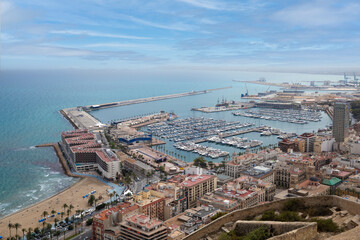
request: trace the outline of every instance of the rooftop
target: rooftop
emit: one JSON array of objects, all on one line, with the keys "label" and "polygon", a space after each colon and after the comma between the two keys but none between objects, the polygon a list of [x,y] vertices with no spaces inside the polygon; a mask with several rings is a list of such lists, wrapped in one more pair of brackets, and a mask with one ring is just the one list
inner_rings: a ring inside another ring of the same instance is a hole
[{"label": "rooftop", "polygon": [[143,214],[136,214],[126,219],[126,222],[130,224],[131,225],[146,231],[150,231],[164,224],[163,223],[163,222],[157,219],[152,219],[148,216]]},{"label": "rooftop", "polygon": [[322,183],[326,185],[332,186],[337,184],[341,182],[341,179],[334,177],[330,179],[324,179]]},{"label": "rooftop", "polygon": [[193,175],[189,174],[181,184],[181,186],[190,187],[191,187],[198,184],[206,181],[210,179],[215,178],[215,176],[213,175]]},{"label": "rooftop", "polygon": [[138,205],[127,202],[125,202],[103,211],[94,216],[94,218],[98,219],[103,221],[107,219],[109,215],[110,215],[113,213],[118,213],[125,214],[129,212],[133,211],[139,208],[139,206]]}]

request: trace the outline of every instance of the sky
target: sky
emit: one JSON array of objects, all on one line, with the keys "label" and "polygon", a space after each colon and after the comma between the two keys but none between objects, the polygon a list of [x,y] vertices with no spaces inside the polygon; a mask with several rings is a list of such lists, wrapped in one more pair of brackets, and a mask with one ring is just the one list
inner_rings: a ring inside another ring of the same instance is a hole
[{"label": "sky", "polygon": [[360,48],[360,2],[351,0],[342,1],[330,0],[314,0],[310,1],[284,0],[261,1],[257,0],[231,0],[227,1],[213,0],[60,0],[1,0],[1,69],[59,69],[63,68],[98,69],[108,68],[113,69],[167,68],[242,69],[331,68],[356,68],[360,62],[358,55]]}]

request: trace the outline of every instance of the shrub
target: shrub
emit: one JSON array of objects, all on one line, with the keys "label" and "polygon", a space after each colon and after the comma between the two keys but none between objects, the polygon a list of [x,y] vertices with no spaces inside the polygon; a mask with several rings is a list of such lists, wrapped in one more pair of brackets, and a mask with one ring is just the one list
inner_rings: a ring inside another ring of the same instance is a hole
[{"label": "shrub", "polygon": [[330,219],[321,219],[315,218],[310,220],[313,222],[317,222],[317,230],[320,232],[338,232],[339,230],[339,228],[337,224],[332,221],[334,220]]},{"label": "shrub", "polygon": [[96,208],[97,211],[102,209],[105,208],[105,204],[103,203],[97,206],[96,206],[95,210]]},{"label": "shrub", "polygon": [[93,218],[89,218],[86,222],[86,226],[88,226],[92,225],[93,221]]},{"label": "shrub", "polygon": [[74,229],[73,225],[69,225],[68,230],[70,230],[70,231]]},{"label": "shrub", "polygon": [[219,212],[217,213],[213,216],[211,217],[211,221],[213,221],[222,216],[228,214],[225,212]]},{"label": "shrub", "polygon": [[255,230],[248,233],[242,240],[265,240],[271,237],[270,232],[266,227],[262,227],[255,229]]},{"label": "shrub", "polygon": [[310,217],[319,216],[328,216],[332,215],[332,211],[328,208],[330,207],[322,206],[320,207],[313,208],[315,207],[310,208],[307,212],[308,213]]},{"label": "shrub", "polygon": [[305,207],[303,202],[299,199],[290,199],[289,201],[285,202],[283,209],[285,211],[299,211],[300,209],[304,209]]},{"label": "shrub", "polygon": [[287,222],[300,221],[301,219],[301,218],[298,213],[299,212],[285,211],[280,214],[280,215],[276,217],[277,221]]},{"label": "shrub", "polygon": [[269,211],[265,211],[262,215],[261,219],[259,220],[264,221],[276,221],[276,216],[275,211],[271,210],[267,210]]}]

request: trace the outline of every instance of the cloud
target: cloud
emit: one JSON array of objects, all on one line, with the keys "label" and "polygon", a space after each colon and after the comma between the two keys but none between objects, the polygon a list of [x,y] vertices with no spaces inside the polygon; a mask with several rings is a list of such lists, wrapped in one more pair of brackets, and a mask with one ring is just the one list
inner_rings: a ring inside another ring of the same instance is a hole
[{"label": "cloud", "polygon": [[351,3],[344,5],[335,4],[335,2],[331,0],[317,0],[317,1],[309,3],[302,4],[289,7],[276,12],[273,16],[274,20],[280,21],[286,24],[294,25],[304,27],[334,27],[353,20],[357,17],[360,9],[360,4],[356,3]]},{"label": "cloud", "polygon": [[126,43],[122,43],[110,42],[108,43],[96,43],[83,45],[83,47],[90,48],[119,48],[136,49],[149,50],[153,51],[155,50],[159,51],[164,50],[170,50],[170,48],[168,46],[155,44],[144,44]]},{"label": "cloud", "polygon": [[152,39],[148,37],[143,37],[126,35],[112,34],[96,32],[85,30],[57,30],[55,31],[54,31],[49,32],[55,34],[74,35],[81,35],[95,37],[115,38],[128,39],[141,40],[148,39]]},{"label": "cloud", "polygon": [[124,19],[140,24],[157,28],[172,30],[183,31],[188,31],[193,29],[193,27],[187,24],[182,23],[168,24],[161,24],[150,21],[144,20],[136,17],[124,15],[122,15]]},{"label": "cloud", "polygon": [[0,32],[1,37],[1,41],[5,43],[17,42],[20,40],[16,38],[13,35],[3,32],[1,34]]},{"label": "cloud", "polygon": [[257,0],[247,0],[227,2],[223,1],[207,0],[177,0],[177,1],[188,4],[189,5],[209,10],[224,11],[244,11],[253,10],[262,7],[266,5],[266,3],[261,3]]},{"label": "cloud", "polygon": [[224,4],[218,2],[206,0],[178,0],[178,1],[186,3],[197,7],[213,10],[224,10],[228,9],[224,6]]},{"label": "cloud", "polygon": [[86,50],[78,48],[57,46],[49,45],[31,45],[11,44],[4,47],[4,51],[3,55],[20,56],[36,56],[59,57],[67,57],[71,58],[74,57],[78,57],[89,60],[101,60],[101,61],[114,59],[127,61],[144,62],[155,62],[164,61],[164,58],[147,56],[134,51],[100,51]]}]

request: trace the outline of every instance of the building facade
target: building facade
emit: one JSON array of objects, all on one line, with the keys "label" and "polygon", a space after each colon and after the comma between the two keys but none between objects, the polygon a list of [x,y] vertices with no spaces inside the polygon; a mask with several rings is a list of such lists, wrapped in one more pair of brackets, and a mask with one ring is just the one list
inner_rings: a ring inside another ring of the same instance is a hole
[{"label": "building facade", "polygon": [[201,198],[205,193],[212,192],[217,188],[217,177],[214,175],[208,175],[202,174],[204,175],[187,175],[184,181],[181,182],[181,186],[183,187],[185,196],[187,199],[187,208],[191,208],[196,207],[197,200]]},{"label": "building facade", "polygon": [[344,142],[347,140],[349,127],[350,119],[350,107],[348,103],[336,103],[334,104],[333,125],[333,138],[334,136],[336,142]]}]

